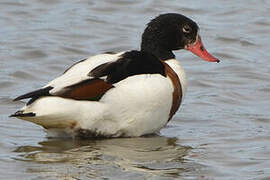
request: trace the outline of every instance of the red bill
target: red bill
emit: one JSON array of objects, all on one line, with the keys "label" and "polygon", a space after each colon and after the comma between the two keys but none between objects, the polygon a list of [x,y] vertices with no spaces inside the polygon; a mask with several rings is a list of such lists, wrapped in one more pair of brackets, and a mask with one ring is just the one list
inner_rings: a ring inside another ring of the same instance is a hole
[{"label": "red bill", "polygon": [[202,58],[203,60],[211,62],[218,62],[216,63],[220,62],[220,60],[216,58],[209,53],[207,51],[204,47],[204,46],[201,40],[200,36],[198,36],[198,38],[195,44],[189,45],[186,49],[190,51],[194,54]]}]

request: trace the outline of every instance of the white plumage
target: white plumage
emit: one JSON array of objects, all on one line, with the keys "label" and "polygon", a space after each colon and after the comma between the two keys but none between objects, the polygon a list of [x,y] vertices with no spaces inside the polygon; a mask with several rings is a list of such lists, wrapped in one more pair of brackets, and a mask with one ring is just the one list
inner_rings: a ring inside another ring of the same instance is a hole
[{"label": "white plumage", "polygon": [[[114,137],[121,136],[126,136],[128,137],[154,133],[158,131],[167,124],[172,101],[173,85],[170,79],[159,74],[143,74],[129,77],[115,84],[115,88],[110,89],[99,101],[75,100],[52,96],[42,97],[30,104],[25,106],[20,110],[26,113],[35,113],[35,117],[20,117],[21,119],[33,122],[49,129],[63,131],[71,135],[76,134],[79,129],[87,130],[97,135]],[[54,87],[50,92],[56,93],[65,87],[81,81],[87,78],[89,71],[99,65],[109,61],[115,61],[121,53],[113,55],[109,54],[104,54],[91,57],[84,61],[77,64],[72,67],[65,73],[61,76],[50,82],[45,87],[50,86]],[[183,75],[180,79],[182,85],[182,91],[185,92],[185,77],[184,72],[177,60],[171,59],[166,62],[176,71],[178,75]]]}]

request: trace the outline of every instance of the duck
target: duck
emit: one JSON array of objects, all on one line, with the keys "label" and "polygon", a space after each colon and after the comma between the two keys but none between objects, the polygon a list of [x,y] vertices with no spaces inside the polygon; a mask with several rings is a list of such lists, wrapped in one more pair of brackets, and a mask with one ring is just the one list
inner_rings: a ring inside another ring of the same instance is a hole
[{"label": "duck", "polygon": [[64,73],[41,88],[17,97],[14,101],[29,99],[27,103],[19,110],[10,116],[34,123],[43,127],[49,132],[59,132],[58,134],[64,133],[73,137],[99,138],[130,137],[135,137],[158,133],[172,118],[178,110],[186,93],[186,76],[184,71],[179,62],[172,51],[184,49],[189,51],[198,56],[202,59],[209,62],[217,62],[221,61],[209,53],[205,48],[202,42],[199,32],[199,27],[196,22],[181,14],[175,13],[165,13],[157,16],[148,23],[142,35],[141,45],[140,50],[132,50],[116,53],[110,52],[99,54],[77,62],[68,68]]}]

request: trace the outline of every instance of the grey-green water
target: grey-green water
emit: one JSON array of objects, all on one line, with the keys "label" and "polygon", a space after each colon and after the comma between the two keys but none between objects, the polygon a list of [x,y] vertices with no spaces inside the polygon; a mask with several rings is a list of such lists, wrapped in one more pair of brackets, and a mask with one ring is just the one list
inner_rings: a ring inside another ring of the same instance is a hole
[{"label": "grey-green water", "polygon": [[[53,1],[45,0],[0,0],[0,7],[0,179],[137,179],[203,179],[270,179],[270,22],[270,2],[266,0],[236,0],[221,1],[207,0],[190,1],[176,0],[165,1],[159,0],[117,1],[57,0]],[[188,86],[188,93],[181,108],[171,122],[161,131],[160,136],[126,139],[91,140],[47,139],[43,129],[33,124],[7,117],[22,106],[23,102],[12,102],[12,98],[42,86],[60,74],[73,63],[85,57],[106,51],[118,51],[139,48],[140,36],[147,22],[156,15],[166,12],[175,12],[182,13],[192,18],[200,25],[202,38],[207,49],[222,60],[220,64],[204,62],[187,51],[179,51],[175,54],[187,72]]]}]

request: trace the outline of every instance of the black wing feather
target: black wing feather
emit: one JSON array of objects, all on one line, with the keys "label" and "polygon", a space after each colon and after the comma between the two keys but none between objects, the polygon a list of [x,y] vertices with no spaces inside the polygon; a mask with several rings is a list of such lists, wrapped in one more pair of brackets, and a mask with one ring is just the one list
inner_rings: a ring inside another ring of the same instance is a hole
[{"label": "black wing feather", "polygon": [[33,91],[20,96],[14,99],[14,101],[17,101],[22,99],[33,98],[35,99],[41,96],[47,96],[51,95],[49,93],[49,91],[54,88],[50,86],[45,88],[44,88]]},{"label": "black wing feather", "polygon": [[116,61],[102,64],[93,69],[88,75],[97,78],[107,76],[106,81],[113,84],[118,82],[130,76],[142,74],[161,74],[162,76],[166,76],[165,73],[165,69],[163,64],[158,58],[151,54],[147,52],[137,51],[130,51],[125,53]]}]

